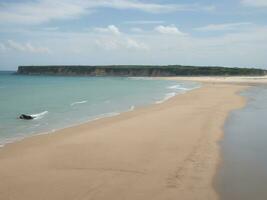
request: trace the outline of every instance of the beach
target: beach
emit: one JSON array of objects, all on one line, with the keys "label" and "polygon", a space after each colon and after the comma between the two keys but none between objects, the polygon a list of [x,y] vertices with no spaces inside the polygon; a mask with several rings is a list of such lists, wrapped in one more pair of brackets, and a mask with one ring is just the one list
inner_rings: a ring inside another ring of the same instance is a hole
[{"label": "beach", "polygon": [[229,111],[242,107],[245,103],[245,99],[236,93],[248,87],[239,84],[211,83],[206,83],[200,88],[186,93],[182,95],[178,95],[163,103],[135,109],[134,111],[123,113],[117,116],[107,118],[60,130],[52,134],[40,135],[25,139],[21,141],[7,145],[0,149],[0,199],[117,199],[205,199],[219,199],[213,185],[213,181],[217,166],[220,162],[220,151],[217,143],[223,135],[222,127]]}]

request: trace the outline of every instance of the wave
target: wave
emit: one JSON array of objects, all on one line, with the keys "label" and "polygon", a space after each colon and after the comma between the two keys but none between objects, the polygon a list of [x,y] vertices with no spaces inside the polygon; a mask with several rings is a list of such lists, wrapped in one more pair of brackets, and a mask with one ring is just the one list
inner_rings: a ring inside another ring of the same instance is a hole
[{"label": "wave", "polygon": [[128,77],[128,79],[135,80],[152,80],[155,78],[151,77]]},{"label": "wave", "polygon": [[194,89],[195,88],[190,88],[182,87],[182,86],[178,84],[179,85],[175,85],[167,87],[169,89],[174,89],[186,91]]},{"label": "wave", "polygon": [[131,106],[129,110],[129,111],[133,111],[135,108],[135,106]]},{"label": "wave", "polygon": [[155,102],[157,104],[163,103],[165,101],[175,96],[177,93],[173,92],[171,93],[167,93],[163,99]]},{"label": "wave", "polygon": [[79,104],[83,104],[88,102],[85,100],[84,101],[80,101],[74,102],[69,105],[73,106]]},{"label": "wave", "polygon": [[175,85],[167,87],[169,89],[180,89],[181,85]]},{"label": "wave", "polygon": [[187,91],[195,89],[193,88],[186,88],[182,87],[178,89],[180,90]]},{"label": "wave", "polygon": [[183,87],[179,89],[186,91],[189,91],[200,88],[202,86],[194,86],[196,87],[186,88]]},{"label": "wave", "polygon": [[93,121],[103,118],[107,117],[111,117],[116,116],[120,114],[119,112],[111,112],[109,113],[101,114],[96,116],[92,121]]},{"label": "wave", "polygon": [[167,87],[169,89],[175,89],[185,91],[189,91],[195,89],[200,88],[200,86],[192,87],[182,87],[182,86],[178,84],[179,85],[175,85]]},{"label": "wave", "polygon": [[48,111],[43,111],[43,112],[35,114],[30,114],[30,116],[31,116],[35,119],[39,119],[44,118],[42,117],[48,113]]}]

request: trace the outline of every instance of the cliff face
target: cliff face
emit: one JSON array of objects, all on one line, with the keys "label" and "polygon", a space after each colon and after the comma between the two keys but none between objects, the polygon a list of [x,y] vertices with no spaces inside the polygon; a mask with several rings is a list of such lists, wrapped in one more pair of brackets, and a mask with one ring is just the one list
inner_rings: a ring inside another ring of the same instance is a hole
[{"label": "cliff face", "polygon": [[184,66],[177,65],[173,66],[19,66],[16,74],[33,75],[53,75],[76,76],[149,76],[153,77],[164,76],[207,76],[212,75],[216,76],[223,75],[230,75],[234,76],[241,75],[265,75],[266,71],[261,69],[247,68],[236,68],[214,67],[204,67]]}]

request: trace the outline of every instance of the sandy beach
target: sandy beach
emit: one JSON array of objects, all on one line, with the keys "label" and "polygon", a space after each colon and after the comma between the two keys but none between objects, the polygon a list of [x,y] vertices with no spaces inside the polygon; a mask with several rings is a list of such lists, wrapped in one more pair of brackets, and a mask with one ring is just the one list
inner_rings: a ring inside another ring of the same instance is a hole
[{"label": "sandy beach", "polygon": [[267,76],[199,76],[197,77],[167,77],[166,79],[170,80],[189,81],[194,81],[204,83],[217,83],[221,84],[224,83],[228,84],[245,85],[265,84],[267,83]]},{"label": "sandy beach", "polygon": [[[61,130],[55,133],[31,137],[15,143],[10,144],[0,149],[0,199],[7,200],[34,200],[38,199],[61,200],[86,200],[90,199],[105,200],[172,200],[176,199],[191,200],[195,199],[204,200],[214,200],[219,198],[213,186],[213,181],[217,166],[220,161],[220,151],[217,143],[223,135],[222,127],[229,111],[242,107],[245,103],[245,99],[236,93],[248,87],[240,84],[226,84],[230,82],[239,83],[250,82],[246,80],[242,81],[233,78],[224,82],[225,78],[214,79],[210,78],[175,78],[179,80],[191,80],[203,82],[202,87],[171,99],[163,103],[142,108],[113,117],[102,119],[81,125]],[[254,78],[251,83],[263,81]]]}]

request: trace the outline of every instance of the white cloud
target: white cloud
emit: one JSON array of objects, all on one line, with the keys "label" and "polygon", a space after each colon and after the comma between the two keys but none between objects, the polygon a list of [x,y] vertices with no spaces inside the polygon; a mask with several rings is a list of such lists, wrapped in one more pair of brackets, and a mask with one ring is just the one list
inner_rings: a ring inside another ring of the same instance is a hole
[{"label": "white cloud", "polygon": [[55,31],[59,30],[59,27],[46,27],[42,28],[44,31]]},{"label": "white cloud", "polygon": [[134,27],[130,29],[132,32],[141,33],[145,30],[142,29],[137,27]]},{"label": "white cloud", "polygon": [[96,45],[100,48],[107,50],[120,50],[122,49],[147,50],[149,49],[147,45],[145,45],[145,43],[137,41],[126,34],[122,33],[115,25],[109,25],[108,27],[104,28],[94,28],[95,31],[102,33],[107,33],[103,35],[93,36],[90,37],[96,37]]},{"label": "white cloud", "polygon": [[126,21],[125,24],[142,24],[140,25],[149,24],[163,24],[164,22],[165,21],[157,20],[138,20],[134,21]]},{"label": "white cloud", "polygon": [[213,6],[207,5],[209,6],[204,6],[197,4],[170,4],[150,3],[145,3],[139,0],[97,0],[99,1],[92,2],[91,7],[106,7],[118,9],[132,9],[153,13],[163,13],[179,11],[200,11],[198,10],[206,11],[210,11],[215,9],[215,7]]},{"label": "white cloud", "polygon": [[267,0],[241,0],[241,3],[246,6],[257,7],[267,7]]},{"label": "white cloud", "polygon": [[94,28],[95,31],[102,33],[110,33],[116,35],[120,35],[121,33],[119,29],[120,28],[118,28],[114,25],[110,25],[105,28],[99,27]]},{"label": "white cloud", "polygon": [[110,37],[105,37],[103,38],[99,38],[95,40],[95,43],[99,49],[110,50],[114,51],[114,50],[118,51],[125,50],[149,50],[149,48],[145,43],[137,41],[129,37],[120,38]]},{"label": "white cloud", "polygon": [[[144,32],[147,34],[121,33],[120,35],[108,34],[100,34],[93,32],[66,32],[62,31],[50,32],[49,31],[42,35],[42,43],[45,43],[47,47],[53,49],[53,54],[34,55],[34,57],[29,53],[22,56],[17,52],[8,47],[7,41],[2,43],[10,49],[8,50],[2,58],[0,67],[7,65],[4,63],[11,63],[15,66],[25,63],[60,64],[63,62],[67,64],[106,64],[177,64],[200,65],[248,66],[252,66],[265,67],[267,54],[267,27],[252,26],[246,29],[234,32],[226,32],[222,34],[211,36],[207,35],[203,37],[189,34],[185,37],[174,37],[170,34],[159,34],[153,30]],[[32,32],[27,36],[32,38],[31,42],[35,48],[40,40],[34,36],[39,36],[40,32]],[[25,43],[16,41],[21,45],[25,47]]]},{"label": "white cloud", "polygon": [[141,42],[139,42],[133,39],[129,38],[127,38],[126,47],[130,49],[135,49],[139,50],[137,49],[147,50],[149,49],[148,46]]},{"label": "white cloud", "polygon": [[251,25],[251,23],[249,22],[242,22],[238,23],[233,23],[217,24],[210,24],[206,26],[195,28],[195,30],[204,31],[226,31],[239,29],[244,26]]},{"label": "white cloud", "polygon": [[30,1],[21,3],[2,3],[0,9],[0,23],[9,23],[32,24],[38,24],[49,21],[53,20],[64,19],[70,19],[77,18],[83,15],[93,12],[99,8],[103,8],[104,7],[108,8],[125,10],[126,9],[132,9],[141,11],[145,12],[156,13],[162,13],[180,11],[209,11],[215,8],[212,6],[204,6],[197,4],[170,4],[148,3],[141,2],[140,0],[99,0],[95,1],[91,0],[78,0],[74,1],[70,0],[40,0],[36,1]]},{"label": "white cloud", "polygon": [[8,40],[6,46],[5,46],[7,50],[10,49],[15,50],[21,52],[39,53],[48,53],[50,52],[48,48],[44,47],[35,47],[30,43],[29,42],[25,44],[19,43],[12,40]]},{"label": "white cloud", "polygon": [[156,31],[162,34],[170,34],[181,35],[185,35],[184,33],[180,31],[177,27],[173,25],[167,26],[160,25],[160,26],[155,27],[155,31]]},{"label": "white cloud", "polygon": [[6,23],[37,24],[57,19],[65,19],[74,18],[78,16],[86,13],[85,7],[76,3],[64,0],[63,1],[55,0],[39,0],[41,1],[18,3],[3,3],[0,9],[0,23]]}]

